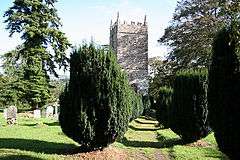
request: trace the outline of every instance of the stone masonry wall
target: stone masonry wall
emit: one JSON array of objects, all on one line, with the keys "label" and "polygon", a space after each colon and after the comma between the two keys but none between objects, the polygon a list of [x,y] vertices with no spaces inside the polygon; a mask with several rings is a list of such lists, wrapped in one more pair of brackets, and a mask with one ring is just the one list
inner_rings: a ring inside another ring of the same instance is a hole
[{"label": "stone masonry wall", "polygon": [[128,74],[130,84],[136,84],[138,87],[140,92],[146,92],[147,88],[148,65],[148,29],[146,23],[142,24],[141,23],[137,23],[125,24],[127,23],[121,24],[117,22],[112,26],[111,25],[110,36],[110,45],[117,54],[117,58],[119,63]]}]

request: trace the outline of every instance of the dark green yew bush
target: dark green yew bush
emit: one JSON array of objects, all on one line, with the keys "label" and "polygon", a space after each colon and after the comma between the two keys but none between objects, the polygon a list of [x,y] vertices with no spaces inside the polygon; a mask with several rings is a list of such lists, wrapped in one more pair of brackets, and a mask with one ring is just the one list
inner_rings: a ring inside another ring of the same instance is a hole
[{"label": "dark green yew bush", "polygon": [[169,128],[169,119],[170,109],[169,111],[171,104],[172,106],[172,99],[173,89],[169,87],[165,86],[166,87],[160,87],[159,92],[159,94],[157,100],[156,114],[156,118],[159,122],[161,124],[165,127],[163,128]]},{"label": "dark green yew bush", "polygon": [[239,41],[240,39],[240,28],[238,24],[233,22],[231,26],[223,29],[217,35],[213,44],[213,49],[212,60],[209,72],[208,102],[209,110],[209,116],[210,124],[214,131],[217,142],[220,150],[227,154],[231,159],[240,160],[240,150],[239,152],[240,144],[240,132],[239,128],[240,116],[240,65],[239,61],[240,57],[240,45]]},{"label": "dark green yew bush", "polygon": [[170,114],[170,127],[174,132],[180,136],[185,143],[188,143],[196,141],[208,135],[210,131],[209,124],[207,120],[208,113],[207,104],[207,86],[206,82],[207,78],[207,70],[190,70],[186,71],[178,72],[174,81],[173,96],[173,105],[171,105]]},{"label": "dark green yew bush", "polygon": [[143,111],[142,115],[146,116],[150,116],[148,114],[150,113],[152,109],[151,108],[151,104],[150,97],[147,93],[146,95],[143,95],[142,98],[143,107]]},{"label": "dark green yew bush", "polygon": [[131,121],[137,118],[142,115],[144,108],[142,100],[142,95],[137,93],[136,94],[134,90],[132,90],[130,94],[131,95],[130,99],[132,103],[132,112],[130,116],[130,121]]},{"label": "dark green yew bush", "polygon": [[83,147],[90,150],[99,149],[107,146],[118,138],[120,139],[124,134],[128,127],[129,120],[132,115],[132,109],[133,99],[136,98],[132,89],[129,85],[125,73],[122,72],[120,67],[117,62],[115,54],[110,51],[95,48],[93,44],[89,45],[84,45],[73,51],[70,60],[70,80],[60,98],[60,115],[59,119],[62,130],[65,134],[77,142]]}]

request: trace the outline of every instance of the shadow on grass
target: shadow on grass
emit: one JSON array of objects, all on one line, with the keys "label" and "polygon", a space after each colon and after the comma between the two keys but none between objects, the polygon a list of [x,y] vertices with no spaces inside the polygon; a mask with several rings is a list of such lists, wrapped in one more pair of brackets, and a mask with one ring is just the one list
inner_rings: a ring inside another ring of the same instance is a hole
[{"label": "shadow on grass", "polygon": [[135,131],[156,131],[160,129],[161,128],[138,128],[131,125],[129,125],[129,128]]},{"label": "shadow on grass", "polygon": [[206,155],[207,158],[213,159],[214,157],[214,159],[225,160],[231,160],[225,155]]},{"label": "shadow on grass", "polygon": [[52,126],[59,126],[59,122],[54,122],[50,123],[44,123],[45,125]]},{"label": "shadow on grass", "polygon": [[159,140],[161,141],[157,142],[145,141],[140,141],[128,140],[125,136],[120,143],[121,143],[126,146],[128,147],[132,147],[149,148],[170,148],[175,146],[176,145],[181,145],[183,144],[182,140],[178,138],[168,139],[160,139],[162,140],[158,139]]},{"label": "shadow on grass", "polygon": [[155,120],[157,119],[150,116],[142,116],[139,118],[147,120],[157,121]]},{"label": "shadow on grass", "polygon": [[0,158],[2,160],[44,160],[42,159],[30,156],[24,155],[9,155],[1,157]]},{"label": "shadow on grass", "polygon": [[44,123],[41,124],[40,122],[40,124],[38,123],[24,124],[19,124],[22,126],[26,126],[31,127],[39,125],[43,125],[52,126],[59,126],[59,122],[55,122],[49,123],[44,122]]},{"label": "shadow on grass", "polygon": [[21,139],[7,138],[9,139],[4,138],[0,138],[0,148],[11,149],[17,149],[21,150],[30,151],[38,153],[55,154],[72,154],[72,152],[76,150],[76,149],[80,147],[73,144],[57,143],[37,140],[25,139]]},{"label": "shadow on grass", "polygon": [[136,123],[143,124],[156,125],[158,123],[154,122],[143,122],[136,119],[134,120]]},{"label": "shadow on grass", "polygon": [[37,125],[37,123],[32,123],[30,124],[18,124],[21,126],[25,126],[32,127]]}]

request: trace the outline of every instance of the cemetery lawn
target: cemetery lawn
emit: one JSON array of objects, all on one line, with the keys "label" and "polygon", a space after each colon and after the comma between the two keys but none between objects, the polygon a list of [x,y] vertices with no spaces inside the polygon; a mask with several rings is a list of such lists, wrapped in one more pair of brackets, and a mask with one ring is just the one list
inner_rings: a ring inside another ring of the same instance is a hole
[{"label": "cemetery lawn", "polygon": [[130,123],[129,129],[122,142],[116,142],[106,149],[102,151],[96,151],[88,153],[75,153],[79,146],[79,145],[67,137],[63,134],[59,125],[56,121],[49,118],[34,119],[32,118],[26,118],[20,115],[18,117],[18,124],[13,126],[7,126],[2,113],[0,113],[0,160],[41,160],[54,159],[58,160],[65,159],[111,159],[109,160],[126,159],[131,160],[136,159],[151,160],[160,159],[169,160],[167,159],[188,160],[190,159],[195,160],[207,160],[228,159],[219,151],[218,151],[216,142],[212,133],[202,140],[192,144],[182,145],[180,138],[169,129],[161,129],[155,120],[144,117],[139,118]]}]

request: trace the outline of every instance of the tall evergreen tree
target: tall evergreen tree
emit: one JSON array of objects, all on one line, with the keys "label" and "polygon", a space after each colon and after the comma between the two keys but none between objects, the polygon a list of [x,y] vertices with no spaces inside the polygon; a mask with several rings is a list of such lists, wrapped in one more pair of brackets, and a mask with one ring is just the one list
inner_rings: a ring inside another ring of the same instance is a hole
[{"label": "tall evergreen tree", "polygon": [[37,107],[44,104],[49,96],[49,77],[48,73],[53,74],[57,77],[56,68],[57,66],[66,68],[68,63],[68,59],[65,54],[65,52],[70,45],[68,41],[63,32],[60,31],[61,23],[54,5],[57,0],[15,0],[13,5],[10,9],[5,12],[4,17],[6,18],[5,22],[10,33],[10,37],[15,33],[20,33],[23,41],[21,48],[17,50],[16,54],[9,57],[10,58],[21,61],[21,65],[23,65],[23,75],[24,83],[27,87],[26,94],[29,101],[34,106],[32,107]]},{"label": "tall evergreen tree", "polygon": [[129,85],[126,74],[122,72],[121,67],[117,64],[116,55],[111,51],[105,51],[102,49],[98,49],[92,44],[90,45],[84,45],[73,51],[70,61],[70,78],[69,83],[60,97],[60,112],[59,119],[61,127],[64,133],[87,149],[92,150],[102,148],[107,146],[113,142],[118,138],[122,138],[128,127],[129,118],[132,118],[132,109],[136,109],[141,108],[133,105],[138,105],[132,101],[139,101],[139,99],[133,97],[137,96]]},{"label": "tall evergreen tree", "polygon": [[156,118],[159,122],[161,124],[165,127],[163,128],[169,128],[170,113],[170,109],[172,104],[172,101],[173,89],[169,87],[165,86],[159,88],[159,95],[156,101]]},{"label": "tall evergreen tree", "polygon": [[47,101],[50,97],[50,90],[49,85],[50,79],[45,71],[42,66],[41,59],[36,56],[33,56],[31,62],[28,62],[28,66],[27,64],[25,69],[24,67],[24,81],[26,88],[26,92],[25,97],[29,103],[30,103],[33,108],[38,108],[41,106],[42,106],[47,103]]},{"label": "tall evergreen tree", "polygon": [[208,100],[209,116],[210,124],[214,131],[216,140],[218,144],[220,150],[222,151],[230,157],[230,159],[239,160],[240,158],[240,154],[239,150],[240,144],[240,140],[239,136],[240,132],[239,128],[240,112],[239,103],[240,105],[240,69],[239,71],[240,65],[240,27],[239,22],[233,21],[231,25],[222,29],[218,34],[215,39],[213,46],[212,62],[209,71]]},{"label": "tall evergreen tree", "polygon": [[211,130],[210,129],[208,119],[207,96],[207,72],[204,68],[203,70],[185,70],[177,73],[174,82],[173,92],[172,99],[172,105],[170,105],[169,114],[169,125],[172,131],[179,135],[185,143],[190,143],[198,140],[207,136]]}]

